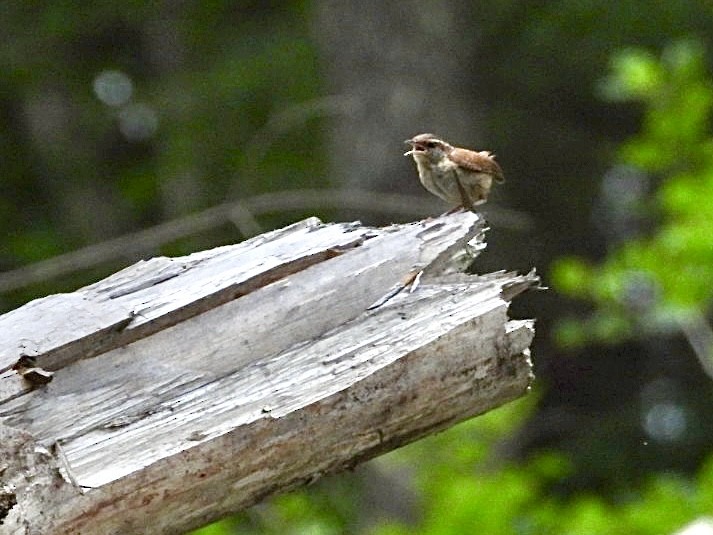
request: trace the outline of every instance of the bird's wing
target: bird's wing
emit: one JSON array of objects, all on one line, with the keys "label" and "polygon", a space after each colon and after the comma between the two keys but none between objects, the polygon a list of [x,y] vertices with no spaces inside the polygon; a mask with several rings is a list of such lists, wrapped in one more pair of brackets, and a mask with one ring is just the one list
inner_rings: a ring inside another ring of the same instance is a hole
[{"label": "bird's wing", "polygon": [[478,152],[460,148],[454,148],[448,155],[453,162],[465,168],[475,172],[481,172],[491,174],[496,182],[504,182],[504,178],[503,171],[490,152],[486,151]]}]

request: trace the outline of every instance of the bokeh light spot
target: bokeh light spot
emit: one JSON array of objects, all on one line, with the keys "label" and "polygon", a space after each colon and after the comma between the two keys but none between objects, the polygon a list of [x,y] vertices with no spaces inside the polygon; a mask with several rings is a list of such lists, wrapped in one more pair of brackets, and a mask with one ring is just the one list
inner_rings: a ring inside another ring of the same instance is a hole
[{"label": "bokeh light spot", "polygon": [[655,404],[648,408],[644,414],[643,426],[645,431],[651,438],[660,442],[672,442],[679,441],[683,436],[688,426],[687,417],[686,412],[682,406],[673,403],[665,402]]},{"label": "bokeh light spot", "polygon": [[122,109],[119,115],[119,127],[121,132],[128,141],[143,141],[153,136],[157,129],[158,125],[158,118],[154,109],[148,105],[142,104],[133,104]]},{"label": "bokeh light spot", "polygon": [[122,72],[114,70],[105,70],[98,74],[93,81],[93,88],[97,98],[107,105],[114,107],[122,106],[128,102],[132,95],[133,91],[133,84],[129,76]]}]

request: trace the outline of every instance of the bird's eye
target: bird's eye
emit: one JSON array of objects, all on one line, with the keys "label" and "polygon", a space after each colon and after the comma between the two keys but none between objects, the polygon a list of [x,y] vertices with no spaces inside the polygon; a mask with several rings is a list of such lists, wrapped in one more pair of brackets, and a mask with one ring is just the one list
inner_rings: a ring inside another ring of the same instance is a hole
[{"label": "bird's eye", "polygon": [[436,142],[430,141],[426,143],[426,145],[428,148],[432,148],[436,147],[437,144],[435,143]]}]

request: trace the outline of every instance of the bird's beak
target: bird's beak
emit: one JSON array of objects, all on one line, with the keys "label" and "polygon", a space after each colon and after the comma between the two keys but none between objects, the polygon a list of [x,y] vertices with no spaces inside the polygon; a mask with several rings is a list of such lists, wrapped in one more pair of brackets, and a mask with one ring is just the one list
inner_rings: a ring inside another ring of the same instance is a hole
[{"label": "bird's beak", "polygon": [[412,139],[408,139],[404,141],[404,144],[411,145],[411,150],[408,151],[404,153],[404,156],[407,156],[413,154],[414,150],[413,144],[413,140]]}]

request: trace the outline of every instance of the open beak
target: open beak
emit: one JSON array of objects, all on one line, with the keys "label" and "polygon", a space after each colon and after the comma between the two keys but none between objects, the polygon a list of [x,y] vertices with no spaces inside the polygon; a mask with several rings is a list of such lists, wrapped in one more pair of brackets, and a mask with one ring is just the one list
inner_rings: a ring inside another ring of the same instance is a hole
[{"label": "open beak", "polygon": [[411,145],[411,149],[403,154],[406,156],[410,155],[414,153],[414,149],[413,142],[411,139],[408,139],[404,141],[405,144],[410,145]]}]

